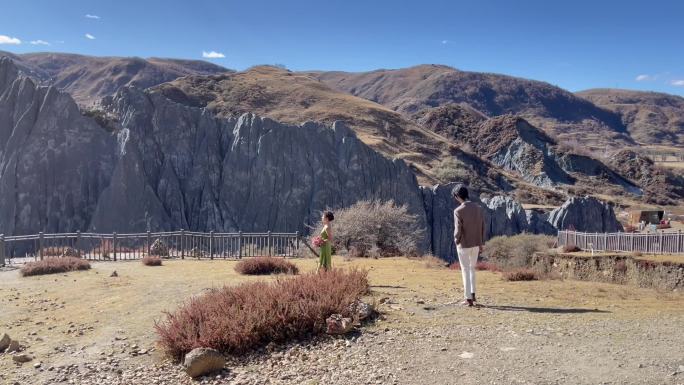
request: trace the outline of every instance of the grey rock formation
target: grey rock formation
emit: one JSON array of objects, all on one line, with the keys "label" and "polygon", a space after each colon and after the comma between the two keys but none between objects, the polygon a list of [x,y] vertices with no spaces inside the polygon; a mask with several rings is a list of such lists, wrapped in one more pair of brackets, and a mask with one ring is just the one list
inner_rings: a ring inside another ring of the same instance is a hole
[{"label": "grey rock formation", "polygon": [[[622,228],[616,218],[611,206],[594,198],[573,198],[569,200],[561,207],[551,212],[544,212],[537,210],[524,210],[521,204],[509,197],[503,196],[497,196],[481,201],[485,216],[485,227],[486,239],[496,236],[529,233],[555,235],[558,229],[564,229],[571,225],[579,231],[617,231]],[[433,186],[432,188],[422,187],[431,248],[432,254],[450,262],[457,258],[453,237],[454,226],[453,217],[453,210],[457,207],[450,194],[451,190],[455,184]],[[473,201],[479,200],[475,195]]]},{"label": "grey rock formation", "polygon": [[118,159],[110,185],[99,200],[91,227],[95,230],[108,232],[124,228],[130,231],[183,228],[201,231],[306,231],[305,224],[314,222],[322,209],[348,206],[362,199],[393,200],[399,204],[406,204],[412,214],[418,215],[422,227],[425,223],[422,198],[414,175],[403,161],[386,159],[357,139],[353,132],[341,123],[336,123],[331,127],[310,123],[299,126],[285,125],[247,113],[236,119],[216,118],[205,109],[183,105],[169,100],[159,93],[126,88],[108,103],[109,112],[120,119]]},{"label": "grey rock formation", "polygon": [[615,232],[624,230],[622,226],[617,219],[612,206],[607,203],[590,196],[584,197],[574,197],[565,202],[562,206],[552,211],[549,215],[549,221],[555,228],[560,230],[573,229],[577,231],[588,232]]},{"label": "grey rock formation", "polygon": [[39,87],[30,79],[18,76],[16,68],[9,58],[0,58],[0,218],[0,233],[9,234],[34,233],[38,231],[55,232],[68,232],[86,229],[92,218],[93,211],[102,191],[109,184],[114,162],[115,138],[92,120],[83,116],[69,95],[61,92],[53,87]]}]

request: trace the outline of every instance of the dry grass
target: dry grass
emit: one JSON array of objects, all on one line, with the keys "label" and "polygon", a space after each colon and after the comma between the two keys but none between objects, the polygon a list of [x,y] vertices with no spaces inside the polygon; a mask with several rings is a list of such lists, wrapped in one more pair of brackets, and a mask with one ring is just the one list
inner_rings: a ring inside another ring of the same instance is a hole
[{"label": "dry grass", "polygon": [[141,259],[142,264],[148,266],[160,266],[162,265],[162,261],[161,257],[157,256],[146,256]]},{"label": "dry grass", "polygon": [[244,275],[259,275],[282,274],[298,274],[299,270],[297,266],[283,258],[273,257],[267,257],[255,257],[242,260],[235,267],[235,271]]},{"label": "dry grass", "polygon": [[338,313],[344,316],[351,316],[350,305],[368,291],[367,273],[359,270],[345,271],[337,269],[326,272],[306,274],[295,278],[278,280],[274,283],[256,282],[214,290],[202,296],[191,298],[176,311],[166,315],[166,319],[156,325],[159,341],[168,355],[178,359],[191,350],[198,347],[210,347],[228,354],[239,354],[269,343],[305,338],[325,331],[325,319],[332,314]]},{"label": "dry grass", "polygon": [[[41,276],[25,279],[16,271],[0,272],[0,324],[12,325],[11,335],[26,336],[35,331],[46,341],[31,343],[32,354],[46,360],[43,364],[98,362],[101,352],[122,349],[124,343],[153,348],[157,338],[150,326],[167,310],[176,309],[183,299],[206,292],[210,288],[260,281],[274,281],[277,276],[244,276],[234,271],[237,260],[164,260],[164,270],[143,268],[139,262],[99,262],[91,264],[93,269],[76,274]],[[479,299],[485,304],[531,306],[538,308],[553,308],[570,309],[595,308],[609,310],[610,313],[580,313],[565,316],[554,313],[526,313],[529,317],[521,318],[522,314],[505,311],[488,313],[466,311],[446,305],[462,295],[461,273],[452,270],[428,268],[422,259],[397,258],[344,260],[336,255],[332,260],[335,267],[367,269],[373,297],[387,297],[405,307],[406,311],[392,311],[385,305],[379,305],[385,320],[368,326],[369,331],[382,334],[387,327],[393,332],[430,328],[452,328],[456,318],[463,323],[476,323],[482,327],[496,328],[503,324],[516,324],[521,330],[543,328],[562,322],[585,325],[594,322],[620,322],[637,319],[647,325],[655,317],[684,317],[684,292],[669,292],[612,284],[569,280],[561,281],[552,280],[521,282],[502,281],[501,275],[483,271],[478,273]],[[11,359],[1,359],[0,373],[8,373],[12,381],[25,381],[17,375],[33,376],[36,383],[49,383],[54,376],[53,372],[35,370],[31,364],[17,368]],[[162,359],[161,350],[132,359],[133,364],[154,365]],[[78,338],[66,333],[69,320],[94,328]],[[54,347],[75,343],[86,347],[76,358],[69,352],[55,352]],[[293,261],[302,272],[316,271],[317,261],[313,259],[298,259]],[[438,311],[427,311],[415,304],[416,298],[428,299],[438,306],[444,304]],[[42,307],[34,305],[39,300],[60,305]],[[127,341],[114,341],[117,336],[127,336]],[[114,269],[119,273],[117,278],[108,277]],[[43,323],[25,322],[26,318]]]},{"label": "dry grass", "polygon": [[29,262],[22,266],[20,271],[21,271],[22,276],[31,276],[49,274],[61,273],[80,270],[87,270],[91,268],[90,264],[88,261],[73,257],[49,257],[41,261]]}]

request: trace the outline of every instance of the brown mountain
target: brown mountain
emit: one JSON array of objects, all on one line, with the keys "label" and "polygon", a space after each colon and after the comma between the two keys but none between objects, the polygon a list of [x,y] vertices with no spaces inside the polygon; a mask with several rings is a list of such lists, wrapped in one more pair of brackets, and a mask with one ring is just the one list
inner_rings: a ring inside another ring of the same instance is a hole
[{"label": "brown mountain", "polygon": [[632,138],[641,143],[648,144],[673,145],[684,145],[684,97],[662,93],[615,89],[592,89],[576,93],[577,95],[586,99],[599,106],[620,114]]},{"label": "brown mountain", "polygon": [[0,57],[5,56],[10,57],[21,71],[42,83],[54,85],[72,95],[76,102],[83,106],[95,104],[100,99],[105,96],[112,95],[123,86],[133,85],[142,89],[175,79],[182,76],[215,74],[230,71],[225,68],[205,61],[152,58],[145,59],[134,57],[99,57],[60,53],[44,53],[14,54],[0,51]]},{"label": "brown mountain", "polygon": [[600,145],[632,142],[618,114],[596,106],[590,102],[562,89],[543,82],[496,74],[460,71],[444,65],[422,65],[409,68],[356,73],[340,72],[312,72],[311,74],[332,87],[381,104],[401,113],[413,114],[422,110],[449,104],[466,104],[490,117],[508,114],[514,114],[524,118],[534,125],[543,129],[564,140],[575,140]]}]

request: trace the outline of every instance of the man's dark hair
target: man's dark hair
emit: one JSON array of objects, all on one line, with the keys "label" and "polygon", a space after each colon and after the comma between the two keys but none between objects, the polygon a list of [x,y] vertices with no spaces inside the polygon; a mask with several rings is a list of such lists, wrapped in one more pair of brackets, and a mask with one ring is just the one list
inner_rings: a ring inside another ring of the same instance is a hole
[{"label": "man's dark hair", "polygon": [[334,220],[334,216],[333,212],[329,211],[325,211],[323,215],[324,215],[324,217],[330,221],[332,221]]},{"label": "man's dark hair", "polygon": [[463,200],[468,200],[469,198],[469,194],[468,190],[463,184],[455,186],[452,190],[452,194],[453,196],[458,197]]}]

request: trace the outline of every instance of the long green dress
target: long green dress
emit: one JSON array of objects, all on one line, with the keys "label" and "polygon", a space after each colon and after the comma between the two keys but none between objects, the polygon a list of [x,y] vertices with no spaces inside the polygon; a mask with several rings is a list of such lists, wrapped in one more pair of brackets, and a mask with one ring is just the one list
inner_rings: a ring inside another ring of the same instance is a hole
[{"label": "long green dress", "polygon": [[324,228],[321,233],[321,237],[325,242],[320,248],[319,268],[320,267],[324,269],[328,271],[331,267],[332,249],[331,245],[329,241],[329,235],[326,228]]}]

